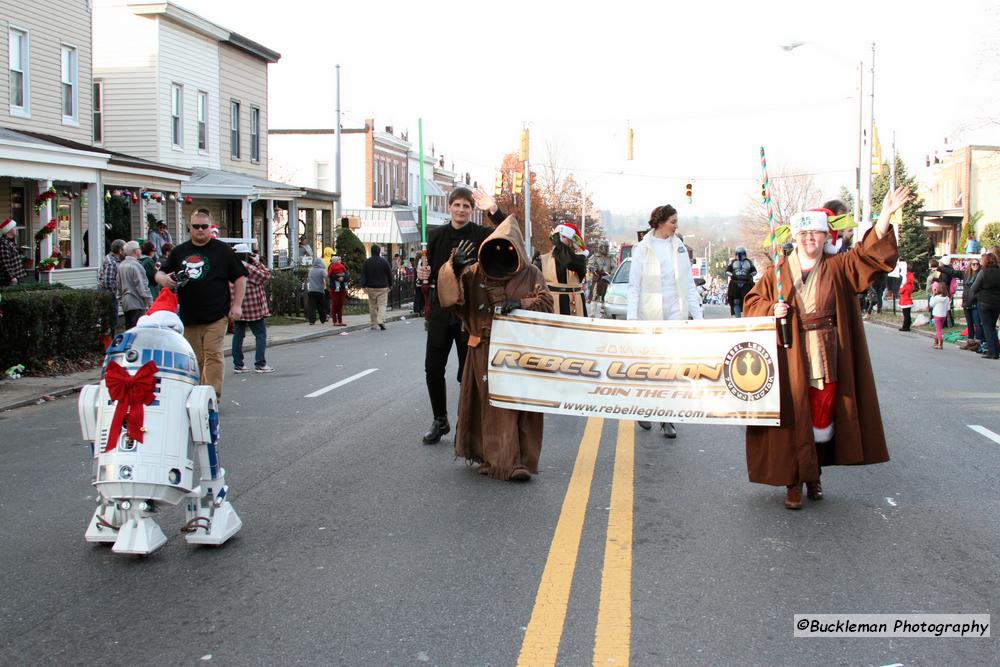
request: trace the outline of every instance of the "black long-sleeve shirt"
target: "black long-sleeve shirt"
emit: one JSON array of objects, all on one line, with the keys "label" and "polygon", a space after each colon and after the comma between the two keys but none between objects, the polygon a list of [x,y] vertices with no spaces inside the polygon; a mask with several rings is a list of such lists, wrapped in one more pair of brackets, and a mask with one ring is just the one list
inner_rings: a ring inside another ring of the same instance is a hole
[{"label": "black long-sleeve shirt", "polygon": [[[459,229],[455,229],[450,223],[433,230],[428,236],[428,260],[431,271],[430,282],[435,287],[439,269],[450,259],[453,250],[461,243],[467,240],[472,242],[476,253],[484,240],[492,233],[491,229],[470,222]],[[436,290],[432,290],[430,303],[431,317],[452,317],[451,313],[441,309],[437,299]],[[498,209],[496,213],[489,214],[491,221],[494,225],[499,225],[507,216]]]}]

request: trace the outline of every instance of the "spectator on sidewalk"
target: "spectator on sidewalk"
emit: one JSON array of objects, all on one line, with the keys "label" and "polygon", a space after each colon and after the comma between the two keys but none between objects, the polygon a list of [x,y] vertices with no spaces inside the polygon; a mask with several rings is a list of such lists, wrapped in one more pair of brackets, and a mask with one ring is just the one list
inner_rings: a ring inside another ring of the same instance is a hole
[{"label": "spectator on sidewalk", "polygon": [[915,286],[915,274],[911,272],[907,272],[906,277],[899,291],[899,304],[902,310],[903,318],[903,322],[902,327],[898,329],[905,332],[911,330],[911,312],[913,304],[912,296]]},{"label": "spectator on sidewalk", "polygon": [[998,359],[997,319],[1000,314],[1000,267],[995,254],[991,253],[982,254],[981,261],[982,267],[971,289],[971,299],[977,303],[981,320],[986,349],[982,356],[989,359]]},{"label": "spectator on sidewalk", "polygon": [[933,318],[935,329],[933,349],[943,349],[943,330],[950,305],[950,300],[948,286],[943,282],[935,282],[934,293],[929,299],[927,308]]},{"label": "spectator on sidewalk", "polygon": [[137,241],[128,241],[123,248],[123,259],[117,267],[116,276],[116,294],[125,316],[125,329],[131,329],[154,301],[148,285],[148,279],[143,265],[139,261],[140,247]]},{"label": "spectator on sidewalk", "polygon": [[981,269],[981,261],[973,258],[969,263],[963,275],[963,288],[962,303],[967,325],[965,350],[977,350],[981,342],[985,340],[982,329],[978,304],[972,297],[972,287]]},{"label": "spectator on sidewalk", "polygon": [[[234,365],[234,372],[238,374],[248,372],[244,364],[243,340],[248,327],[255,338],[255,355],[254,370],[258,373],[271,373],[274,369],[267,364],[265,352],[267,339],[267,332],[265,318],[269,315],[269,311],[265,285],[270,276],[270,272],[259,260],[258,255],[252,254],[248,244],[238,244],[233,249],[247,271],[247,279],[241,317],[233,321],[232,358]],[[235,300],[235,286],[230,284],[231,300]]]},{"label": "spectator on sidewalk", "polygon": [[155,246],[151,241],[147,241],[142,244],[140,251],[141,255],[139,261],[146,273],[148,285],[154,300],[158,294],[160,289],[155,280],[155,274],[159,267],[159,263]]},{"label": "spectator on sidewalk", "polygon": [[15,242],[16,234],[16,222],[12,219],[7,219],[0,226],[0,286],[7,286],[17,284],[23,281],[27,274],[21,254]]},{"label": "spectator on sidewalk", "polygon": [[117,239],[111,243],[109,252],[106,256],[99,273],[98,282],[99,290],[109,293],[112,299],[111,322],[111,336],[115,334],[117,328],[119,307],[117,284],[117,269],[124,256],[125,240]]},{"label": "spectator on sidewalk", "polygon": [[[184,336],[191,345],[197,359],[201,375],[200,383],[214,387],[217,396],[221,398],[224,378],[223,346],[229,320],[243,319],[242,307],[247,281],[247,270],[228,244],[213,238],[211,213],[208,209],[199,208],[191,216],[188,226],[190,239],[176,246],[162,264],[156,275],[157,283],[162,287],[177,290],[180,318],[185,327]],[[178,271],[185,271],[189,280],[180,288],[170,275]]]},{"label": "spectator on sidewalk", "polygon": [[372,330],[386,330],[384,322],[388,290],[392,285],[393,280],[391,266],[381,255],[381,247],[374,243],[371,247],[371,256],[362,264],[360,284],[365,288],[368,297],[370,316],[370,326]]},{"label": "spectator on sidewalk", "polygon": [[336,326],[346,326],[343,320],[343,310],[347,295],[349,272],[339,256],[332,254],[327,272],[331,309],[330,313],[332,324]]},{"label": "spectator on sidewalk", "polygon": [[307,291],[306,314],[310,325],[314,325],[318,315],[321,324],[325,324],[327,317],[326,307],[327,303],[327,286],[326,273],[322,258],[315,258],[307,278]]},{"label": "spectator on sidewalk", "polygon": [[[936,293],[935,284],[939,282],[943,282],[949,290],[949,295],[954,295],[960,275],[946,262],[940,262],[934,258],[929,261],[929,272],[927,282],[927,291],[928,297]],[[946,321],[946,326],[953,326],[954,322],[950,303]]]},{"label": "spectator on sidewalk", "polygon": [[168,251],[164,249],[164,244],[172,244],[172,239],[169,233],[167,225],[162,219],[155,223],[155,229],[150,231],[148,240],[154,245],[157,258],[164,257]]}]

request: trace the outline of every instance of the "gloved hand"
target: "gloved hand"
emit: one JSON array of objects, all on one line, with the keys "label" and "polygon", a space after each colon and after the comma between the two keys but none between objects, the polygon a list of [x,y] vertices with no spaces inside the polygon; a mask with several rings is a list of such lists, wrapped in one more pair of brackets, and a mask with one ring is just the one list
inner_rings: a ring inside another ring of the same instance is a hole
[{"label": "gloved hand", "polygon": [[476,261],[475,248],[471,241],[463,241],[454,249],[451,260],[453,269],[456,275],[460,274],[464,267]]},{"label": "gloved hand", "polygon": [[508,314],[514,310],[521,308],[521,304],[520,299],[506,299],[500,306],[500,313],[504,315]]}]

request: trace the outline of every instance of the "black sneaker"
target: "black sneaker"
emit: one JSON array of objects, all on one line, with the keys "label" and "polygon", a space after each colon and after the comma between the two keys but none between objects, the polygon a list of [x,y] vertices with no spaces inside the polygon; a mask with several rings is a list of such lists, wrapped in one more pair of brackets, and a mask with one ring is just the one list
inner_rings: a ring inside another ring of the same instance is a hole
[{"label": "black sneaker", "polygon": [[677,433],[675,428],[673,424],[669,423],[661,423],[661,429],[665,438],[669,439],[673,439],[677,437]]},{"label": "black sneaker", "polygon": [[647,431],[651,430],[652,426],[651,422],[645,421],[638,421],[637,423],[640,428]]}]

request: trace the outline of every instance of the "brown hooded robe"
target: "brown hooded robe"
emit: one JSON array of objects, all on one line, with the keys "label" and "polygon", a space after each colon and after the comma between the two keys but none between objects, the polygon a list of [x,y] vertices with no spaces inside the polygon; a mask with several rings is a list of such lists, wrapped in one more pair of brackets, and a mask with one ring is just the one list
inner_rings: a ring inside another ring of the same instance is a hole
[{"label": "brown hooded robe", "polygon": [[[817,272],[817,301],[824,310],[833,310],[835,319],[833,334],[836,345],[836,389],[833,442],[817,445],[814,441],[808,392],[810,367],[806,354],[807,346],[789,264],[784,262],[781,269],[782,294],[788,304],[792,343],[787,350],[778,343],[777,356],[780,377],[781,425],[777,427],[749,426],[745,437],[749,481],[773,485],[789,485],[819,479],[819,465],[860,465],[889,461],[876,389],[856,293],[866,290],[877,272],[892,270],[898,258],[895,235],[890,229],[880,240],[872,229],[851,251],[824,257],[811,271]],[[745,297],[744,316],[770,316],[777,301],[773,266]]]},{"label": "brown hooded robe", "polygon": [[[465,267],[457,278],[449,260],[439,270],[437,288],[439,303],[459,316],[470,338],[461,384],[455,445],[455,454],[468,460],[488,464],[489,475],[496,479],[509,479],[515,467],[524,466],[533,474],[537,474],[543,433],[543,417],[541,413],[518,411],[494,407],[489,404],[488,369],[489,340],[494,308],[509,299],[518,299],[522,309],[546,312],[552,311],[552,299],[540,271],[528,261],[524,249],[524,243],[516,218],[510,216],[481,244],[477,262]],[[508,278],[489,277],[483,265],[484,254],[490,252],[490,242],[509,241],[517,251],[517,267]]]}]

